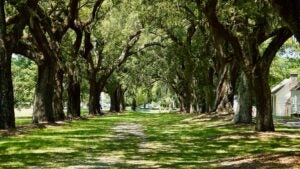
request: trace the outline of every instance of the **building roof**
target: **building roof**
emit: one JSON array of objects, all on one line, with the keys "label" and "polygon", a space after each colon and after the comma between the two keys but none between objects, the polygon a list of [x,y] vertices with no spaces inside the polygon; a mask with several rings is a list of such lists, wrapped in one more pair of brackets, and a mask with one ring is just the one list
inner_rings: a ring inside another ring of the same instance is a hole
[{"label": "building roof", "polygon": [[274,87],[272,88],[271,93],[274,94],[275,94],[287,84],[290,82],[290,79],[286,79],[284,80]]}]

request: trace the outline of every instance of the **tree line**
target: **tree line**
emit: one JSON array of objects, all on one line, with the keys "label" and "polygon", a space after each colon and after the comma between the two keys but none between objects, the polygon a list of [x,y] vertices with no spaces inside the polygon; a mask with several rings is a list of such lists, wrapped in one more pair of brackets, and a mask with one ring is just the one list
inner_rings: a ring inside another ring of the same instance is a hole
[{"label": "tree line", "polygon": [[[162,98],[162,95],[174,96],[181,111],[186,113],[197,112],[233,112],[233,105],[234,95],[238,96],[240,107],[235,119],[235,123],[252,123],[252,105],[257,106],[256,131],[274,131],[271,104],[271,95],[269,81],[270,67],[277,53],[286,41],[293,36],[300,42],[300,2],[295,0],[287,2],[278,0],[262,1],[207,0],[207,1],[194,0],[186,2],[175,0],[159,1],[131,0],[56,0],[48,2],[36,0],[24,0],[20,1],[6,0],[0,0],[0,129],[15,128],[14,105],[14,89],[11,64],[13,55],[20,55],[33,61],[37,67],[36,82],[33,107],[33,123],[46,122],[52,123],[66,118],[63,110],[64,106],[64,90],[67,94],[67,114],[71,117],[80,117],[80,108],[83,93],[87,93],[89,113],[95,115],[103,114],[100,108],[100,93],[106,91],[111,97],[111,111],[122,111],[125,106],[124,96],[130,97],[134,108],[139,96],[139,86],[145,86],[148,97]],[[87,91],[83,91],[87,85]],[[150,92],[151,88],[156,91]]]}]

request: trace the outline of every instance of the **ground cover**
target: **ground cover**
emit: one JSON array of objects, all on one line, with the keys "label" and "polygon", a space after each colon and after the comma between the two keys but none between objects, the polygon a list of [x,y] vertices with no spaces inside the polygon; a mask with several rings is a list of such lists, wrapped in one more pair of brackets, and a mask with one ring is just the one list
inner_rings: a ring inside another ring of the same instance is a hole
[{"label": "ground cover", "polygon": [[[17,124],[24,124],[15,131],[3,131],[0,140],[0,168],[95,168],[300,168],[300,129],[288,127],[276,123],[277,132],[271,133],[258,133],[253,131],[253,125],[235,125],[231,123],[231,117],[227,115],[199,115],[167,113],[156,114],[138,113],[122,113],[84,119],[50,125],[42,125],[33,127],[24,119]],[[32,127],[23,127],[27,125]]]}]

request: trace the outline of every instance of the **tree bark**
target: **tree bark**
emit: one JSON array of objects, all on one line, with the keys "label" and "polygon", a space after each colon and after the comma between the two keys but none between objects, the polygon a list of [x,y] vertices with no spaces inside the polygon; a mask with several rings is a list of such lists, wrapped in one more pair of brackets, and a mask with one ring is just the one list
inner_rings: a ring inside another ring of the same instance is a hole
[{"label": "tree bark", "polygon": [[92,71],[90,72],[89,83],[90,87],[89,92],[89,113],[93,115],[102,115],[103,113],[100,108],[101,107],[100,102],[100,97],[101,91],[102,91],[104,87],[102,86],[104,85],[99,82],[97,82],[96,75],[96,73]]},{"label": "tree bark", "polygon": [[[183,93],[183,109],[185,113],[190,113],[191,111],[192,95],[190,89],[191,91],[190,86],[186,85],[184,90]],[[187,83],[189,82],[184,82]]]},{"label": "tree bark", "polygon": [[6,36],[6,31],[5,10],[5,2],[4,0],[0,0],[0,129],[4,129],[15,128],[14,102],[13,88],[11,72],[11,56],[12,52],[8,49],[8,45],[5,38]]},{"label": "tree bark", "polygon": [[68,115],[72,117],[80,117],[80,106],[81,102],[80,95],[80,83],[73,75],[69,75],[68,78],[68,90],[67,88],[68,94]]},{"label": "tree bark", "polygon": [[184,100],[183,96],[180,95],[182,94],[177,94],[178,99],[179,103],[179,112],[182,112],[180,113],[185,112],[184,107]]},{"label": "tree bark", "polygon": [[11,57],[16,45],[22,36],[23,35],[23,31],[28,21],[30,14],[31,9],[35,8],[38,2],[36,0],[22,3],[6,2],[14,5],[18,5],[17,9],[19,13],[13,17],[17,18],[16,22],[11,25],[8,30],[6,21],[5,6],[5,0],[0,0],[0,129],[16,128],[15,127],[14,100],[13,86],[12,82],[11,69]]},{"label": "tree bark", "polygon": [[125,90],[121,89],[121,99],[120,97],[121,101],[121,111],[124,111],[122,112],[126,111],[126,105],[125,96],[126,88]]},{"label": "tree bark", "polygon": [[55,78],[55,64],[49,61],[41,65],[38,65],[38,79],[37,81],[35,95],[33,113],[33,123],[38,123],[42,121],[53,123],[55,122],[55,120],[52,102],[54,94],[54,85],[55,81],[54,76]]},{"label": "tree bark", "polygon": [[252,94],[252,81],[250,78],[252,77],[246,77],[245,73],[241,73],[238,88],[238,99],[237,97],[238,102],[237,109],[235,113],[235,115],[234,122],[237,124],[241,123],[245,124],[249,124],[252,123],[252,106],[253,104],[252,99],[253,101]]},{"label": "tree bark", "polygon": [[89,104],[89,113],[93,115],[98,115],[102,114],[100,108],[100,100],[99,87],[97,87],[95,83],[91,82],[90,83]]},{"label": "tree bark", "polygon": [[254,128],[258,131],[275,131],[273,123],[272,109],[271,106],[271,94],[270,87],[268,81],[269,70],[267,73],[261,73],[267,68],[261,66],[257,66],[254,71],[253,84],[255,95],[257,111],[256,120],[256,128]]},{"label": "tree bark", "polygon": [[212,90],[212,86],[205,86],[204,88],[204,92],[205,98],[203,103],[204,105],[203,104],[204,110],[203,108],[202,112],[212,112],[214,108],[213,109],[214,105],[214,101],[215,95],[213,91]]},{"label": "tree bark", "polygon": [[13,88],[11,72],[11,53],[6,50],[3,39],[0,39],[0,90],[0,129],[4,129],[15,128],[15,122],[14,105]]},{"label": "tree bark", "polygon": [[110,112],[120,112],[121,110],[121,106],[120,108],[121,102],[121,89],[120,85],[117,85],[115,89],[110,93],[109,93],[111,101],[110,104]]},{"label": "tree bark", "polygon": [[57,65],[56,67],[55,78],[54,88],[53,105],[52,103],[53,107],[54,115],[56,120],[60,120],[61,121],[65,120],[64,108],[63,103],[63,80],[64,74],[63,70],[59,69]]},{"label": "tree bark", "polygon": [[237,67],[235,64],[235,62],[228,62],[230,63],[226,63],[226,64],[222,70],[223,70],[222,74],[219,80],[219,82],[216,93],[216,102],[215,100],[216,106],[216,111],[219,112],[225,111],[229,112],[233,112],[233,107],[234,93],[235,85],[237,77]]}]

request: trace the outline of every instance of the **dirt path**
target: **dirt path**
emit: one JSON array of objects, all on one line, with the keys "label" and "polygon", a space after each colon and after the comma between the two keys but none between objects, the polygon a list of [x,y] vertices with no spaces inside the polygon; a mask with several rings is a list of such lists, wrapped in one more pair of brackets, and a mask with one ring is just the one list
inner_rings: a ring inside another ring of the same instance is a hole
[{"label": "dirt path", "polygon": [[116,133],[115,138],[118,139],[123,139],[129,136],[134,136],[142,139],[143,141],[146,138],[145,133],[143,131],[143,126],[141,124],[133,123],[120,123],[111,129]]}]

